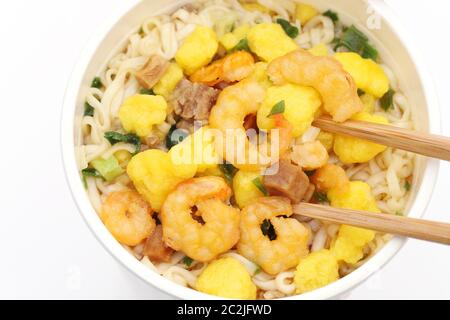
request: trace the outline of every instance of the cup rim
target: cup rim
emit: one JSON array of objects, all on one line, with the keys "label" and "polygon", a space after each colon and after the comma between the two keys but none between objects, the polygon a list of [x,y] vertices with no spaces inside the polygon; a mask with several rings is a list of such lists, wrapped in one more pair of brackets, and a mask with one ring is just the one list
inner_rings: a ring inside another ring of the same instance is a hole
[{"label": "cup rim", "polygon": [[[85,72],[100,43],[122,17],[138,4],[141,0],[130,0],[118,6],[116,11],[106,20],[104,24],[93,33],[85,48],[79,58],[70,78],[66,91],[63,106],[61,124],[61,143],[62,157],[65,174],[72,196],[82,217],[94,235],[106,250],[127,269],[148,284],[176,298],[189,299],[220,299],[220,298],[199,292],[182,286],[171,281],[152,271],[125,250],[104,227],[87,196],[81,180],[76,162],[75,151],[74,129],[76,101]],[[300,295],[283,298],[287,300],[305,300],[328,299],[342,295],[364,281],[374,273],[381,269],[403,246],[407,240],[403,238],[395,237],[376,253],[372,258],[350,274],[325,287]],[[388,21],[391,29],[401,41],[410,55],[416,67],[424,88],[424,92],[428,106],[429,126],[429,132],[437,134],[441,133],[440,111],[433,81],[420,54],[413,44],[412,39],[400,23],[398,18],[388,5],[381,1],[370,1],[375,10]],[[439,160],[429,159],[426,165],[422,182],[408,216],[416,218],[420,218],[425,212],[431,199],[437,179],[439,168]]]}]

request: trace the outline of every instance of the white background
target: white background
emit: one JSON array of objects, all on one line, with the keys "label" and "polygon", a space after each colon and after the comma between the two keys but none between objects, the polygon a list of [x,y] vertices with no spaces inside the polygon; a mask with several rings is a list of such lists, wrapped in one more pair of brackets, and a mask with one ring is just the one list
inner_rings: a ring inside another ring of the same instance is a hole
[{"label": "white background", "polygon": [[[65,87],[78,55],[92,32],[121,0],[16,0],[0,2],[0,137],[1,141],[0,162],[0,250],[0,298],[107,299],[163,299],[169,297],[143,283],[123,268],[103,249],[84,224],[73,202],[66,183],[60,158],[59,133],[60,114]],[[450,249],[445,246],[410,240],[400,253],[380,272],[352,292],[350,297],[355,299],[450,298]],[[405,25],[416,38],[433,74],[440,99],[445,135],[450,136],[450,90],[449,83],[450,63],[448,31],[450,31],[450,2],[442,0],[415,1],[389,0]],[[450,188],[450,164],[442,163],[440,178],[426,218],[450,222],[449,192]]]}]

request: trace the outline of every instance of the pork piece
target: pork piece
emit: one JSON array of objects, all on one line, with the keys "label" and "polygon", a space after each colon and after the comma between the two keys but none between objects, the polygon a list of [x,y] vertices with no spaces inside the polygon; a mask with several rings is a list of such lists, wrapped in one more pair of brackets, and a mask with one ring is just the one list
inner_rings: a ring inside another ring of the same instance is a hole
[{"label": "pork piece", "polygon": [[211,108],[213,107],[218,97],[219,91],[206,85],[198,83],[194,83],[186,79],[182,79],[176,88],[172,96],[173,98],[171,102],[174,109],[175,113],[185,120],[208,120],[209,118]]},{"label": "pork piece", "polygon": [[144,67],[135,73],[135,77],[141,86],[146,89],[150,89],[154,87],[158,83],[165,73],[169,67],[170,63],[159,55],[152,55]]},{"label": "pork piece", "polygon": [[300,203],[304,199],[310,185],[309,179],[299,166],[294,165],[288,160],[281,160],[279,163],[279,169],[277,174],[265,176],[264,181],[264,186],[271,196],[281,196],[289,198],[293,204]]},{"label": "pork piece", "polygon": [[170,262],[172,256],[174,252],[174,250],[166,245],[163,241],[163,230],[161,225],[157,225],[153,233],[147,238],[144,249],[143,254],[144,256],[148,256],[151,261],[162,262]]}]

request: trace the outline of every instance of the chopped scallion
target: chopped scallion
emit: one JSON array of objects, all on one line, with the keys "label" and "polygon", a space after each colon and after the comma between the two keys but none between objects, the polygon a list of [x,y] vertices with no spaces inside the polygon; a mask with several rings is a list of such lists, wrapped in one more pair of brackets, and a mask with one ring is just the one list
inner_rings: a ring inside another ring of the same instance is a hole
[{"label": "chopped scallion", "polygon": [[99,171],[93,168],[87,168],[82,170],[82,175],[85,177],[102,177]]},{"label": "chopped scallion", "polygon": [[186,257],[183,258],[183,264],[187,266],[187,267],[191,267],[192,263],[193,265],[194,260],[191,258],[186,256]]},{"label": "chopped scallion", "polygon": [[221,170],[225,177],[229,182],[232,182],[233,179],[235,174],[236,174],[237,170],[232,164],[227,163],[219,165],[220,170]]},{"label": "chopped scallion", "polygon": [[101,89],[103,86],[101,79],[99,77],[95,77],[92,82],[91,85],[92,89],[93,88]]},{"label": "chopped scallion", "polygon": [[230,51],[232,52],[241,51],[245,51],[250,52],[250,49],[248,41],[245,37],[244,39],[240,40],[236,46]]},{"label": "chopped scallion", "polygon": [[380,104],[381,108],[385,111],[387,111],[393,107],[393,97],[395,93],[391,88],[380,100]]},{"label": "chopped scallion", "polygon": [[84,109],[84,116],[88,116],[93,117],[94,115],[95,109],[87,102],[85,102]]},{"label": "chopped scallion", "polygon": [[139,153],[141,149],[141,141],[139,137],[137,135],[133,134],[122,134],[118,132],[117,132],[109,131],[111,132],[106,132],[104,136],[111,144],[112,145],[116,144],[120,142],[131,144],[135,146],[136,148],[135,154]]},{"label": "chopped scallion", "polygon": [[281,25],[281,26],[285,32],[290,38],[295,39],[299,34],[299,29],[293,25],[288,21],[284,19],[279,18],[278,20],[277,18],[277,23]]},{"label": "chopped scallion", "polygon": [[269,117],[279,114],[283,114],[285,111],[285,101],[283,100],[274,105],[274,106],[268,116]]},{"label": "chopped scallion", "polygon": [[313,196],[314,199],[319,203],[325,203],[329,202],[329,200],[326,193],[316,191]]},{"label": "chopped scallion", "polygon": [[154,91],[151,89],[146,89],[144,88],[140,90],[140,94],[143,95],[155,95]]},{"label": "chopped scallion", "polygon": [[269,194],[265,187],[264,186],[260,178],[259,177],[255,179],[251,182],[266,196],[270,195]]},{"label": "chopped scallion", "polygon": [[331,10],[327,10],[327,11],[323,13],[323,16],[327,16],[328,17],[335,23],[339,21],[339,17],[337,13]]}]

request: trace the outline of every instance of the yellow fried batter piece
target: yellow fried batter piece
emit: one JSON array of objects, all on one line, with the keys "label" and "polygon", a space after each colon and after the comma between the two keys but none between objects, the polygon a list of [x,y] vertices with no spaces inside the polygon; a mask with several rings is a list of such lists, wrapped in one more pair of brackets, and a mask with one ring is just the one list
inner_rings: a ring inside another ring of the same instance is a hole
[{"label": "yellow fried batter piece", "polygon": [[269,130],[275,128],[275,119],[269,116],[274,106],[281,101],[284,101],[285,105],[285,109],[283,114],[286,120],[292,125],[293,129],[292,134],[294,138],[299,137],[309,129],[314,119],[315,114],[322,104],[319,94],[312,88],[291,84],[287,84],[282,86],[276,86],[270,87],[267,91],[265,99],[258,111],[257,117],[258,127],[261,129]]},{"label": "yellow fried batter piece", "polygon": [[224,298],[250,300],[256,299],[257,288],[253,282],[250,275],[246,269],[238,260],[231,258],[221,258],[223,259],[216,260],[209,264],[199,277],[196,284],[196,289],[201,292]]},{"label": "yellow fried batter piece", "polygon": [[295,273],[294,282],[297,288],[296,293],[299,294],[311,291],[327,285],[339,279],[339,275],[338,271],[339,267],[336,259],[330,251],[325,249],[323,250],[309,254],[306,258],[302,259],[298,265]]},{"label": "yellow fried batter piece", "polygon": [[171,63],[168,69],[158,83],[153,87],[153,91],[157,94],[169,99],[172,93],[175,89],[179,82],[183,79],[184,75],[183,76],[183,71],[179,65],[175,63]]},{"label": "yellow fried batter piece", "polygon": [[279,24],[261,23],[252,27],[247,36],[250,49],[259,57],[266,62],[270,62],[273,60],[297,49],[298,47],[294,40],[287,35]]},{"label": "yellow fried batter piece", "polygon": [[[388,147],[368,141],[341,135],[336,135],[334,143],[334,151],[341,161],[346,164],[363,163],[370,161],[379,154],[385,151]],[[389,124],[388,120],[384,117],[379,115],[372,115],[368,113],[362,112],[354,116],[351,120],[356,120],[382,124]]]},{"label": "yellow fried batter piece", "polygon": [[217,52],[219,44],[217,38],[217,36],[213,30],[207,27],[201,26],[197,26],[193,33],[189,35],[177,52],[175,59],[179,66],[182,67],[186,74],[191,75],[196,71],[210,63]]},{"label": "yellow fried batter piece", "polygon": [[310,53],[316,56],[320,56],[323,57],[328,56],[329,52],[328,48],[325,44],[321,43],[308,50]]},{"label": "yellow fried batter piece", "polygon": [[339,228],[338,236],[331,246],[331,251],[338,261],[343,261],[350,264],[354,264],[361,260],[364,256],[364,247],[373,240],[375,236],[375,232],[371,230],[364,229],[351,226],[344,225]]},{"label": "yellow fried batter piece", "polygon": [[202,173],[209,169],[215,169],[221,160],[215,148],[214,138],[214,134],[208,126],[206,126],[199,129],[193,134],[189,136],[181,143],[173,147],[169,152],[173,163],[177,166],[191,166],[193,171],[195,167],[198,173]]},{"label": "yellow fried batter piece", "polygon": [[254,182],[256,178],[262,181],[262,175],[258,172],[240,171],[236,173],[233,179],[233,186],[234,194],[236,202],[241,209],[248,205],[252,203],[257,199],[263,197],[264,195],[257,187]]},{"label": "yellow fried batter piece", "polygon": [[328,191],[328,198],[330,201],[332,207],[373,212],[380,212],[370,186],[367,183],[359,181],[351,181],[348,188],[333,188]]},{"label": "yellow fried batter piece", "polygon": [[163,228],[163,239],[172,249],[183,252],[192,259],[202,262],[208,262],[213,260],[219,255],[226,252],[236,245],[239,239],[240,210],[226,204],[232,195],[232,191],[223,178],[215,177],[202,177],[188,180],[178,185],[174,191],[169,194],[161,210],[161,220]]},{"label": "yellow fried batter piece", "polygon": [[335,57],[343,66],[346,71],[352,76],[358,88],[380,99],[389,89],[389,79],[386,75],[382,67],[371,59],[365,59],[356,53],[350,52],[344,52],[342,53],[337,53]]},{"label": "yellow fried batter piece", "polygon": [[119,112],[119,118],[125,131],[135,133],[141,137],[146,137],[151,133],[153,126],[164,123],[167,115],[167,109],[168,107],[166,101],[162,96],[140,95],[136,95],[126,99]]},{"label": "yellow fried batter piece", "polygon": [[376,99],[373,95],[369,94],[365,93],[367,94],[364,94],[360,97],[362,102],[363,102],[364,108],[363,112],[371,114],[375,111]]},{"label": "yellow fried batter piece", "polygon": [[[289,199],[277,197],[268,197],[266,198],[260,198],[242,210],[241,225],[241,238],[238,244],[238,252],[242,255],[260,266],[266,273],[274,275],[287,270],[296,266],[302,258],[308,254],[308,241],[310,234],[308,230],[299,222],[295,219],[289,218],[292,214],[292,208]],[[273,227],[277,238],[272,240],[263,233],[261,226],[265,223],[266,227],[270,223]],[[282,219],[281,215],[287,217]]]},{"label": "yellow fried batter piece", "polygon": [[332,151],[334,143],[334,138],[335,140],[334,134],[329,132],[321,131],[318,136],[317,139],[317,140],[321,142],[328,152]]},{"label": "yellow fried batter piece", "polygon": [[228,51],[229,51],[236,47],[240,41],[245,39],[247,36],[251,28],[250,25],[246,24],[241,26],[240,26],[235,29],[231,32],[227,33],[220,38],[220,42],[224,48]]},{"label": "yellow fried batter piece", "polygon": [[269,64],[268,71],[271,80],[277,85],[282,85],[288,83],[313,87],[318,91],[322,98],[324,108],[333,118],[335,122],[342,122],[347,120],[357,113],[363,110],[363,105],[357,93],[357,88],[350,74],[345,71],[342,66],[336,59],[329,57],[318,57],[313,55],[304,49],[299,49],[280,58],[276,59]]},{"label": "yellow fried batter piece", "polygon": [[127,168],[127,172],[134,185],[137,190],[151,205],[156,212],[159,212],[161,207],[167,196],[178,184],[187,179],[194,177],[197,170],[197,166],[175,166],[172,162],[169,154],[159,150],[154,149],[140,153],[132,158]]},{"label": "yellow fried batter piece", "polygon": [[[364,254],[363,250],[366,245],[374,239],[375,235],[375,231],[344,225],[341,226],[337,237],[331,246],[331,250],[334,256],[340,261],[344,261],[353,265],[363,258]],[[342,189],[336,188],[332,189],[327,193],[332,207],[373,212],[380,212],[370,186],[366,183],[359,181],[351,181],[348,188]]]},{"label": "yellow fried batter piece", "polygon": [[304,25],[308,22],[313,18],[319,14],[319,12],[315,7],[308,4],[300,3],[298,3],[296,7],[296,14],[295,16],[299,22],[303,25]]},{"label": "yellow fried batter piece", "polygon": [[260,4],[260,3],[248,1],[249,0],[240,0],[239,2],[241,3],[242,7],[248,11],[254,12],[255,11],[259,11],[259,12],[268,14],[273,15],[271,14],[275,13],[268,8]]}]

